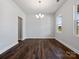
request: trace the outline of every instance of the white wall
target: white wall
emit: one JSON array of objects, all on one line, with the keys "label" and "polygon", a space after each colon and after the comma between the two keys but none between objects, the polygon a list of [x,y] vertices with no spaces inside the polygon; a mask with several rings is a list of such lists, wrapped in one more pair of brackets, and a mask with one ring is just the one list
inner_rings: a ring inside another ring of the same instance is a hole
[{"label": "white wall", "polygon": [[11,0],[0,0],[0,54],[7,50],[16,44],[17,44],[18,40],[17,42],[18,38],[18,16],[22,17],[23,19],[23,39],[30,38],[34,38],[32,37],[37,38],[41,37],[39,38],[43,37],[42,38],[54,37],[54,16],[49,14],[48,15],[44,15],[46,16],[42,19],[36,19],[35,15],[31,14],[27,15],[29,14],[26,15],[23,13],[21,9],[19,9],[19,7]]},{"label": "white wall", "polygon": [[62,33],[57,33],[56,31],[55,35],[58,41],[62,42],[64,44],[76,52],[79,53],[79,37],[77,37],[74,35],[73,34],[73,7],[72,9],[73,5],[73,0],[69,0],[57,11],[55,16],[59,15],[60,13],[63,17],[63,26]]},{"label": "white wall", "polygon": [[47,15],[45,15],[45,17],[41,19],[37,19],[35,16],[35,14],[31,14],[30,16],[29,13],[26,17],[26,32],[27,38],[40,38],[38,37],[43,38],[47,38],[45,37],[49,38],[47,37],[53,37],[54,36],[53,31],[54,33],[53,27],[54,29],[53,25],[54,26],[53,24],[54,18],[53,16],[49,14]]},{"label": "white wall", "polygon": [[[18,16],[23,17],[21,18],[25,19],[25,15],[14,3],[10,0],[0,0],[0,53],[2,53],[8,49],[16,44],[18,39]],[[24,22],[23,31],[24,29],[25,24]],[[26,33],[22,34],[25,35],[25,34]],[[25,32],[25,31],[24,30],[24,32]],[[25,37],[25,36],[24,35],[24,37]]]}]

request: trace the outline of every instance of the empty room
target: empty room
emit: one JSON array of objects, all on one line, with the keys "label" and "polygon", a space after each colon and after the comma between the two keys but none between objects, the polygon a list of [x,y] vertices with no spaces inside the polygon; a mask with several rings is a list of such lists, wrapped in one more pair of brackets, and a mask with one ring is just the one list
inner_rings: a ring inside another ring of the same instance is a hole
[{"label": "empty room", "polygon": [[79,0],[0,0],[0,59],[79,59]]}]

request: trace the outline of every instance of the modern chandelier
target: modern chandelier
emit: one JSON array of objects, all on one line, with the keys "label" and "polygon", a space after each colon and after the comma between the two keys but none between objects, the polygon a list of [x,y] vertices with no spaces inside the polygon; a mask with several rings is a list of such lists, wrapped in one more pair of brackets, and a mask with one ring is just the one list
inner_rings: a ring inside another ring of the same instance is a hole
[{"label": "modern chandelier", "polygon": [[35,15],[37,19],[38,18],[43,18],[44,16],[44,14],[40,13]]},{"label": "modern chandelier", "polygon": [[[45,15],[40,12],[41,13],[39,13],[35,15],[37,19],[42,18],[45,16]],[[40,0],[38,1],[39,5],[39,7],[41,7],[40,4],[43,2]]]}]

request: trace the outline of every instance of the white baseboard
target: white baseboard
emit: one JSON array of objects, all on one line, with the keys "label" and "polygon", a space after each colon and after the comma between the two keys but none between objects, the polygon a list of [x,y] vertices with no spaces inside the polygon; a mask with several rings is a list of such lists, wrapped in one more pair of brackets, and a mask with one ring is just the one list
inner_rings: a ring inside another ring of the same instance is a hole
[{"label": "white baseboard", "polygon": [[79,54],[79,50],[78,50],[73,47],[72,47],[64,42],[58,39],[59,40],[57,40],[55,36],[55,39],[61,43],[73,51],[78,54]]},{"label": "white baseboard", "polygon": [[53,37],[27,37],[24,39],[33,38],[55,38]]},{"label": "white baseboard", "polygon": [[1,50],[0,49],[0,54],[4,53],[6,51],[17,44],[18,42],[14,43],[13,44],[8,46],[5,48]]}]

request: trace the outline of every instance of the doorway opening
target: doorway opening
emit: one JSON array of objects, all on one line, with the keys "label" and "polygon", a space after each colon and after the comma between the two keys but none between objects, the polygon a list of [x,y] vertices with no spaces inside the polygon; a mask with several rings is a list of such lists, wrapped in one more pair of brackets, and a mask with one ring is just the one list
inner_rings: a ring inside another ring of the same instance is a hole
[{"label": "doorway opening", "polygon": [[19,17],[18,15],[18,42],[20,43],[22,41],[23,35],[23,21],[22,17]]}]

